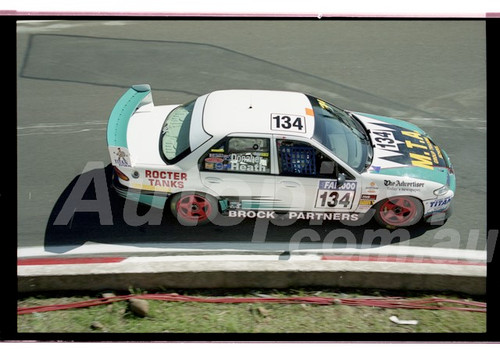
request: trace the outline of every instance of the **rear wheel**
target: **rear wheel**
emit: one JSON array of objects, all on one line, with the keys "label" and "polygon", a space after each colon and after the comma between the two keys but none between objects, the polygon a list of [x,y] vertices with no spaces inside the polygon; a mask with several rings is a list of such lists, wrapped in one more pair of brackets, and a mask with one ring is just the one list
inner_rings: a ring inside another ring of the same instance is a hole
[{"label": "rear wheel", "polygon": [[177,194],[173,197],[170,205],[172,213],[176,217],[180,224],[187,226],[191,226],[202,225],[214,220],[218,213],[218,203],[216,199],[209,195],[201,193],[188,192],[190,193],[181,193]]},{"label": "rear wheel", "polygon": [[376,207],[375,218],[378,223],[384,226],[391,227],[401,227],[414,225],[421,220],[423,213],[423,205],[418,199],[407,196],[398,196],[382,200]]}]

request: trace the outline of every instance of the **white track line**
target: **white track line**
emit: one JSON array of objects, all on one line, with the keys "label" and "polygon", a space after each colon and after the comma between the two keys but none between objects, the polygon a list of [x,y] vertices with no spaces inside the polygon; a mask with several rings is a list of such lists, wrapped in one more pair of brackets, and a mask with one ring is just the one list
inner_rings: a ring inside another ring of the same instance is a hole
[{"label": "white track line", "polygon": [[486,262],[487,256],[486,251],[476,250],[437,248],[411,246],[389,245],[374,247],[369,246],[353,247],[345,247],[345,245],[338,245],[328,249],[306,248],[308,244],[301,244],[302,248],[289,251],[283,249],[284,243],[241,243],[237,245],[233,243],[222,244],[218,243],[184,243],[158,244],[153,247],[151,244],[121,245],[104,244],[88,242],[78,247],[60,246],[61,253],[46,251],[43,246],[24,247],[18,248],[18,258],[66,257],[85,256],[113,256],[118,255],[132,257],[157,257],[180,258],[184,260],[222,260],[230,258],[246,259],[275,260],[284,255],[289,255],[289,258],[315,260],[317,256],[332,255],[388,256],[400,257],[469,260]]}]

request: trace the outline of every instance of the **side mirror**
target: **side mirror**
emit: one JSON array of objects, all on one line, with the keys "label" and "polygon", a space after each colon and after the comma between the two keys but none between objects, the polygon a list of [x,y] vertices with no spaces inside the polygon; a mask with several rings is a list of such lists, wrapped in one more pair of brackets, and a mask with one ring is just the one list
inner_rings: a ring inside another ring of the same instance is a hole
[{"label": "side mirror", "polygon": [[345,184],[346,178],[344,173],[339,173],[337,179],[337,188],[338,188]]}]

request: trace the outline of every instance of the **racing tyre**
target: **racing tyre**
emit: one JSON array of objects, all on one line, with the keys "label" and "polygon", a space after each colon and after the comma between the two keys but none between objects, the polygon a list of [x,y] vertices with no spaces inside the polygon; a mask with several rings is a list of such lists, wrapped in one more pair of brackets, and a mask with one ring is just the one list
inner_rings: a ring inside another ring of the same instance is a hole
[{"label": "racing tyre", "polygon": [[173,214],[177,219],[179,223],[185,226],[192,226],[203,225],[215,219],[218,215],[218,204],[217,200],[208,194],[192,192],[177,193],[172,199],[170,203],[170,207]]},{"label": "racing tyre", "polygon": [[397,196],[389,198],[383,200],[376,205],[375,218],[380,225],[390,228],[404,227],[413,225],[419,222],[423,214],[423,206],[419,199],[407,196]]}]

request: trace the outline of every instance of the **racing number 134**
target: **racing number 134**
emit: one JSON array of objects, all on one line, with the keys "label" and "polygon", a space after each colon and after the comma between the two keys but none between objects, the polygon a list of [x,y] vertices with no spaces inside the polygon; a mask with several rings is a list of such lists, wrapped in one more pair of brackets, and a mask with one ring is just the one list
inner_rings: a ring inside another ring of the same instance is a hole
[{"label": "racing number 134", "polygon": [[340,205],[344,207],[348,207],[351,203],[351,192],[345,192],[342,197],[339,196],[339,192],[333,191],[324,190],[319,192],[317,198],[316,207],[330,207],[332,208]]},{"label": "racing number 134", "polygon": [[271,130],[287,130],[299,132],[305,132],[305,121],[304,116],[297,116],[277,114],[271,114]]}]

